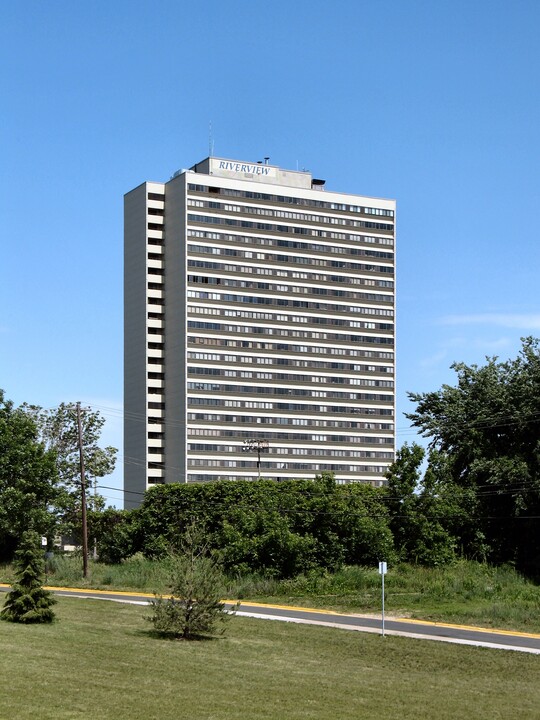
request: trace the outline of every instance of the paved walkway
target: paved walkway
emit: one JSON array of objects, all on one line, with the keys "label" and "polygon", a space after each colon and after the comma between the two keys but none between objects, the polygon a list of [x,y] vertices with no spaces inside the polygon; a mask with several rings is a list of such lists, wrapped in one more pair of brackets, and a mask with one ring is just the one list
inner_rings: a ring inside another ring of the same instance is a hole
[{"label": "paved walkway", "polygon": [[[461,625],[391,617],[385,619],[384,634],[470,645],[540,654],[540,634],[517,632]],[[382,618],[372,615],[347,614],[317,609],[242,601],[236,614],[253,618],[318,625],[350,630],[382,634]],[[47,587],[57,595],[90,599],[99,599],[126,603],[147,605],[155,595],[147,593]],[[0,584],[0,591],[7,591],[10,585]],[[234,601],[226,601],[228,606],[235,605]]]}]

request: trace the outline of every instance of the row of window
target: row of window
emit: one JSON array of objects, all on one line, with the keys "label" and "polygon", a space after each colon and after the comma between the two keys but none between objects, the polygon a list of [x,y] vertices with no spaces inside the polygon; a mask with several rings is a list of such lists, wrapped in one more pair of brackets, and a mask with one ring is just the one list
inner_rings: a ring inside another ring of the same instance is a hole
[{"label": "row of window", "polygon": [[[339,276],[317,273],[301,273],[297,272],[251,265],[238,265],[213,261],[208,261],[188,259],[188,267],[199,267],[224,273],[244,274],[249,276],[262,275],[273,279],[280,278],[291,278],[297,280],[304,279],[308,281],[327,284],[344,282],[344,278],[349,280],[350,276],[337,275]],[[328,261],[326,263],[333,273],[335,269],[347,271],[352,270],[362,273],[377,273],[385,275],[393,275],[393,267],[356,263],[350,263],[342,261]],[[289,256],[275,255],[274,258],[281,262],[288,262]],[[394,287],[391,282],[385,287]],[[190,246],[194,248],[203,246]],[[312,288],[310,292],[316,292]]]},{"label": "row of window", "polygon": [[[304,291],[309,292],[315,295],[324,295],[351,300],[363,300],[369,302],[378,302],[393,303],[395,296],[391,293],[386,294],[378,293],[352,292],[327,288],[303,288],[292,285],[281,285],[251,280],[243,280],[232,278],[214,277],[210,275],[188,275],[188,281],[195,285],[220,285],[226,287],[243,288],[257,290],[264,290],[271,292],[271,296],[260,304],[269,305],[274,302],[278,305],[285,306],[289,304],[286,298],[274,297],[278,293],[292,293]],[[189,295],[189,292],[196,292],[188,289],[188,296],[214,300],[225,299],[229,302],[237,302],[237,295],[213,297],[202,295]],[[308,308],[307,300],[290,300],[291,307]],[[254,302],[250,299],[241,302]],[[201,293],[205,291],[201,290],[197,291]],[[251,295],[246,297],[254,298]],[[320,305],[317,309],[321,309]]]},{"label": "row of window", "polygon": [[190,335],[187,342],[193,345],[200,345],[217,347],[240,348],[258,350],[262,349],[274,352],[331,355],[389,360],[394,360],[394,353],[377,349],[363,349],[320,346],[301,345],[279,342],[278,343],[253,340],[241,340],[233,338],[216,338],[197,335]]},{"label": "row of window", "polygon": [[[389,465],[351,465],[327,463],[305,463],[280,461],[272,462],[265,459],[264,464],[265,474],[272,471],[278,472],[288,470],[299,470],[315,472],[319,471],[342,472],[375,473],[385,473]],[[248,461],[236,461],[239,464],[235,466],[227,464],[235,461],[225,460],[188,459],[188,465],[192,467],[243,467],[253,469],[256,465],[256,460]],[[197,481],[198,476],[194,475],[187,478],[193,478]]]},{"label": "row of window", "polygon": [[[209,315],[222,318],[227,317],[255,320],[263,320],[274,323],[286,322],[295,324],[317,325],[366,329],[391,332],[394,326],[390,323],[379,323],[368,321],[362,321],[340,318],[328,318],[308,315],[304,316],[287,315],[232,309],[224,309],[219,307],[191,305],[188,313],[195,315]],[[289,329],[274,329],[273,334],[289,335]],[[270,305],[271,299],[267,298],[252,298],[258,305],[258,301],[268,300]],[[309,303],[309,307],[319,304],[317,303]],[[294,304],[290,300],[287,304]]]},{"label": "row of window", "polygon": [[[323,215],[286,211],[275,209],[265,208],[247,205],[237,205],[208,201],[188,199],[188,205],[192,207],[197,207],[227,212],[236,212],[245,215],[256,215],[274,218],[279,218],[290,219],[319,224],[329,224],[356,227],[361,227],[381,229],[390,232],[394,230],[394,225],[389,223],[382,223],[357,220],[350,217],[338,217]],[[153,214],[163,214],[163,211],[154,210]],[[150,215],[154,209],[149,209]]]},{"label": "row of window", "polygon": [[[304,331],[293,328],[274,328],[241,326],[221,325],[221,330],[234,333],[255,334],[262,334],[272,336],[279,336],[283,338],[302,338],[308,340],[323,340],[334,339],[342,341],[346,341],[354,336],[340,336],[330,333],[315,331]],[[191,328],[202,327],[212,330],[216,329],[216,325],[211,323],[205,323],[202,325],[196,321],[189,320],[188,325]],[[206,315],[215,315],[220,316],[223,314],[218,310],[210,308],[203,308],[199,310],[195,309],[192,313],[199,312]],[[360,337],[355,336],[354,342],[366,342],[385,343],[384,339],[367,340],[364,336]],[[355,327],[355,323],[351,322],[351,327]],[[388,343],[393,345],[393,341]]]},{"label": "row of window", "polygon": [[[359,314],[371,316],[393,318],[394,313],[393,309],[374,307],[325,304],[306,301],[291,301],[299,304],[292,305],[299,308],[316,309],[333,312],[345,312],[349,314]],[[218,309],[219,312],[207,314],[221,314],[226,317],[244,317],[277,321],[281,322],[308,323],[308,317],[306,316],[265,313],[232,309]],[[208,300],[222,302],[238,302],[243,296],[230,295],[217,292],[211,292],[195,290],[188,290],[187,294],[188,298],[200,300]],[[261,304],[271,304],[272,298],[263,298]],[[156,334],[160,334],[162,329],[156,328],[150,328]],[[200,312],[195,308],[198,306],[193,306],[193,312]]]},{"label": "row of window", "polygon": [[[230,481],[257,481],[258,475],[231,475],[227,472],[226,474],[196,473],[187,473],[187,482],[199,483],[214,482],[222,480],[225,478]],[[336,484],[342,484],[362,482],[364,484],[379,487],[383,485],[385,481],[380,479],[366,480],[365,479],[359,480],[355,477],[344,479],[336,476]],[[289,480],[289,477],[285,476],[283,472],[279,471],[274,477],[270,477],[266,471],[263,477],[272,479],[276,481],[282,481]],[[156,484],[165,482],[160,478],[154,478],[148,477],[148,484]],[[343,473],[343,468],[339,471]]]},{"label": "row of window", "polygon": [[390,217],[394,216],[393,210],[346,204],[303,198],[278,195],[249,191],[244,191],[227,188],[209,187],[197,184],[189,184],[188,187],[189,191],[219,194],[231,197],[242,197],[248,199],[257,199],[276,203],[291,204],[308,207],[325,208],[339,211],[360,213]]},{"label": "row of window", "polygon": [[[270,295],[249,295],[247,300],[244,295],[222,294],[221,288],[211,289],[188,289],[187,294],[188,298],[229,302],[255,303],[267,305],[275,304],[281,307],[309,308],[334,312],[344,311],[365,314],[393,317],[393,308],[385,308],[354,305],[349,307],[343,304],[312,302],[308,300],[292,299],[288,300],[280,295],[290,287],[289,294],[301,293],[318,296],[324,296],[345,301],[361,301],[369,294],[361,292],[337,290],[319,287],[313,288],[281,285],[250,281],[223,279],[210,276],[189,275],[189,281],[196,285],[223,285],[229,287],[240,287],[244,289],[261,290],[266,290]],[[391,302],[394,294],[370,294],[372,302]],[[394,285],[392,283],[386,283],[381,281],[380,286]]]},{"label": "row of window", "polygon": [[[251,430],[233,430],[210,428],[189,428],[189,436],[232,438],[247,438],[252,439],[260,435],[262,439],[272,442],[276,440],[291,440],[297,442],[318,442],[321,436],[303,433],[273,432],[258,433]],[[353,435],[324,435],[325,441],[334,444],[346,443],[351,444],[364,444],[375,445],[379,444],[388,445],[393,445],[393,439],[389,437],[377,437]],[[153,432],[149,432],[147,436],[157,439],[163,437],[163,433]]]},{"label": "row of window", "polygon": [[[255,290],[268,290],[274,293],[279,292],[302,293],[311,293],[314,295],[330,295],[334,297],[351,298],[359,298],[364,299],[369,296],[365,293],[348,292],[345,290],[337,290],[333,288],[327,288],[292,285],[276,284],[259,280],[241,280],[237,278],[232,278],[209,275],[188,275],[188,281],[196,283],[200,283],[204,285],[222,285],[226,287],[230,287],[251,288]],[[202,267],[214,270],[223,270],[224,266],[219,263],[205,263],[195,260],[190,260],[187,267]],[[370,295],[375,299],[387,301],[393,298],[392,294],[386,295]],[[236,268],[249,276],[252,269],[248,267],[244,268]]]},{"label": "row of window", "polygon": [[[284,412],[299,412],[317,415],[324,413],[333,414],[341,414],[345,413],[350,415],[371,416],[382,416],[393,417],[393,409],[381,407],[352,407],[348,405],[335,406],[331,405],[311,405],[307,403],[264,402],[262,401],[214,398],[188,397],[188,406],[226,407],[244,408]],[[156,409],[164,409],[164,403],[148,403],[148,407],[155,406]]]},{"label": "row of window", "polygon": [[[192,213],[188,213],[188,222],[193,223],[200,223],[216,225],[223,225],[229,227],[238,227],[246,229],[278,233],[282,235],[286,234],[325,237],[330,237],[326,231],[304,227],[267,223],[208,215],[201,215]],[[352,220],[344,223],[351,226],[388,232],[393,232],[393,225],[389,224],[369,221],[356,221]],[[148,229],[158,229],[162,226],[153,227],[154,224],[148,223]]]},{"label": "row of window", "polygon": [[[282,278],[286,280],[304,280],[311,283],[318,283],[318,288],[322,282],[326,285],[331,284],[350,283],[393,288],[393,281],[382,281],[369,278],[353,278],[349,275],[337,275],[322,273],[303,272],[294,270],[286,270],[279,268],[271,268],[254,265],[237,265],[219,262],[192,260],[188,260],[188,267],[199,267],[224,272],[229,272],[237,274],[260,275],[275,278]],[[386,266],[375,266],[337,261],[331,261],[333,266],[343,270],[357,270],[365,272],[380,272],[386,274],[390,274],[394,271]],[[209,246],[190,245],[189,250],[197,253],[206,252],[210,254],[221,254],[212,252],[213,248]],[[298,256],[292,260],[286,255],[274,255],[270,257],[288,263],[298,259]],[[260,253],[248,253],[252,255],[257,255]],[[328,294],[324,293],[320,292],[317,294]],[[203,252],[199,248],[204,248]],[[310,291],[315,292],[315,288]]]},{"label": "row of window", "polygon": [[262,372],[249,370],[227,369],[208,367],[188,367],[188,375],[207,375],[229,377],[235,377],[262,380],[270,380],[284,382],[302,382],[306,383],[315,382],[319,384],[344,384],[359,385],[369,387],[382,387],[393,388],[394,384],[393,381],[361,378],[356,377],[350,378],[339,376],[315,376],[298,374],[267,372]]},{"label": "row of window", "polygon": [[[288,241],[277,238],[269,239],[258,236],[249,236],[220,234],[189,230],[188,235],[194,237],[198,237],[206,239],[212,237],[225,241],[239,242],[250,245],[273,245],[281,247],[289,247],[302,250],[314,250],[325,254],[325,257],[307,257],[296,254],[290,255],[261,253],[257,251],[246,251],[240,256],[249,259],[259,259],[257,255],[264,255],[265,259],[275,262],[291,263],[333,267],[361,269],[370,268],[385,272],[377,266],[370,266],[352,263],[348,266],[342,261],[333,260],[336,254],[360,255],[360,249],[331,245],[327,246]],[[209,246],[208,253],[225,255],[229,253],[224,252],[227,248],[215,248],[215,246]],[[388,268],[386,272],[392,272]],[[234,250],[237,248],[228,248]]]},{"label": "row of window", "polygon": [[[393,432],[394,428],[393,423],[344,420],[335,420],[323,418],[293,418],[265,416],[267,417],[208,413],[188,413],[188,422],[224,422],[258,424],[284,425],[293,427],[297,426],[308,427],[328,427],[344,429],[350,429],[369,430],[387,432]],[[390,438],[377,438],[373,437],[372,442],[394,441]],[[268,434],[265,429],[264,438]],[[253,438],[253,430],[249,434]]]},{"label": "row of window", "polygon": [[311,243],[295,240],[287,240],[279,238],[275,244],[279,247],[289,248],[313,252],[319,252],[327,254],[337,254],[376,258],[377,259],[386,259],[393,262],[394,256],[393,252],[373,251],[362,248],[320,244],[316,243]]},{"label": "row of window", "polygon": [[262,394],[285,395],[303,397],[325,397],[339,399],[379,402],[393,402],[393,394],[363,393],[352,393],[333,390],[310,390],[299,388],[275,387],[256,385],[250,385],[244,386],[215,383],[189,381],[187,384],[188,391],[207,392],[234,393],[239,395],[244,394]]},{"label": "row of window", "polygon": [[[268,455],[278,454],[285,455],[303,455],[325,457],[367,458],[372,459],[388,460],[392,461],[394,456],[393,452],[372,451],[360,450],[348,450],[321,448],[270,447],[268,450]],[[188,443],[188,452],[197,453],[207,452],[240,453],[243,451],[243,447],[239,445],[220,445],[197,443]]]},{"label": "row of window", "polygon": [[[188,236],[212,240],[224,241],[252,245],[258,245],[268,247],[279,244],[276,237],[263,237],[259,235],[247,236],[239,234],[231,234],[193,228],[189,228],[187,232]],[[393,237],[380,236],[376,236],[354,233],[346,233],[331,231],[324,231],[312,230],[311,235],[315,237],[323,237],[332,240],[347,240],[354,244],[357,249],[358,244],[379,245],[393,247],[394,241]]]},{"label": "row of window", "polygon": [[285,334],[286,337],[302,338],[308,340],[318,339],[333,340],[344,343],[357,343],[393,346],[394,342],[393,338],[385,337],[331,333],[324,332],[320,333],[316,332],[299,330],[292,328],[281,331],[266,327],[256,326],[229,325],[222,323],[216,323],[188,320],[188,330],[205,330],[213,332],[229,332],[237,334],[274,335]]},{"label": "row of window", "polygon": [[[257,356],[253,358],[248,356],[248,362],[254,362],[258,364],[323,369],[349,371],[365,373],[393,373],[393,368],[390,366],[368,365],[333,362],[294,359],[281,357],[277,358]],[[194,361],[198,360],[236,363],[240,360],[238,355],[231,355],[216,353],[204,353],[189,351],[187,360]]]}]

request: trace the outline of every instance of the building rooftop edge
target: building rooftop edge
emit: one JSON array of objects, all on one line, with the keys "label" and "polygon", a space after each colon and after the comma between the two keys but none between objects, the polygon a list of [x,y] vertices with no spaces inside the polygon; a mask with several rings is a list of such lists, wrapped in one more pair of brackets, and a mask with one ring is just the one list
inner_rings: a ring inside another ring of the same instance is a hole
[{"label": "building rooftop edge", "polygon": [[263,161],[248,162],[213,156],[209,156],[189,167],[177,170],[167,181],[145,181],[126,193],[126,195],[145,184],[164,185],[179,176],[187,172],[204,175],[219,177],[238,181],[263,183],[276,186],[287,187],[297,190],[311,190],[318,191],[324,194],[356,197],[389,203],[397,204],[396,198],[368,195],[361,193],[336,190],[323,187],[326,181],[313,178],[311,171],[287,170]]},{"label": "building rooftop edge", "polygon": [[316,190],[330,194],[353,196],[382,201],[396,203],[394,198],[369,195],[356,192],[354,193],[324,188],[325,181],[313,177],[312,171],[302,170],[289,170],[261,161],[255,163],[213,156],[209,156],[187,169],[180,169],[172,175],[171,180],[186,172],[191,172],[243,181],[253,182],[253,181],[299,189]]}]

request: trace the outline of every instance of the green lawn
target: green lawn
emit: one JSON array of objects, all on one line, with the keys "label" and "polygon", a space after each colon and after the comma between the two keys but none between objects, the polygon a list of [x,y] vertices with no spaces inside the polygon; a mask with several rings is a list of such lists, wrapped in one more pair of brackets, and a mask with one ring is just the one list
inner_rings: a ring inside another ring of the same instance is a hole
[{"label": "green lawn", "polygon": [[[390,568],[385,582],[387,614],[462,624],[482,625],[487,627],[540,633],[540,585],[525,578],[510,567],[496,567],[469,561],[461,561],[439,568],[429,568],[404,564]],[[224,596],[230,598],[331,609],[353,613],[379,613],[381,609],[381,579],[376,568],[351,566],[332,573],[313,573],[287,580],[251,575],[227,578],[223,590]],[[122,563],[114,566],[90,562],[88,580],[82,581],[82,560],[77,557],[57,557],[47,577],[47,583],[55,586],[167,592],[169,573],[166,561],[149,560],[138,554]],[[9,583],[13,577],[12,566],[0,566],[0,581]]]},{"label": "green lawn", "polygon": [[318,718],[331,720],[408,719],[538,719],[540,710],[540,657],[526,654],[375,635],[326,628],[234,618],[223,638],[200,642],[157,640],[149,634],[150,625],[141,619],[149,609],[95,600],[60,599],[57,608],[58,621],[50,626],[23,626],[0,622],[0,718],[52,720],[70,718],[129,720],[288,720]]}]

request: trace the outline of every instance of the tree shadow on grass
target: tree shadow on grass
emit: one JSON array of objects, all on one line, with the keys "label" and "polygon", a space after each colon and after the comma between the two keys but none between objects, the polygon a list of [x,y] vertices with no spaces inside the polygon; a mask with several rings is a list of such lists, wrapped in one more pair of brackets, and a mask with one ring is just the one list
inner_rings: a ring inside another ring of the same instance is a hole
[{"label": "tree shadow on grass", "polygon": [[140,638],[150,638],[156,640],[178,641],[185,642],[202,642],[219,641],[223,637],[220,635],[199,635],[195,634],[187,637],[180,636],[173,633],[158,632],[158,631],[151,629],[148,630],[140,629],[139,630],[135,630],[133,634]]}]

